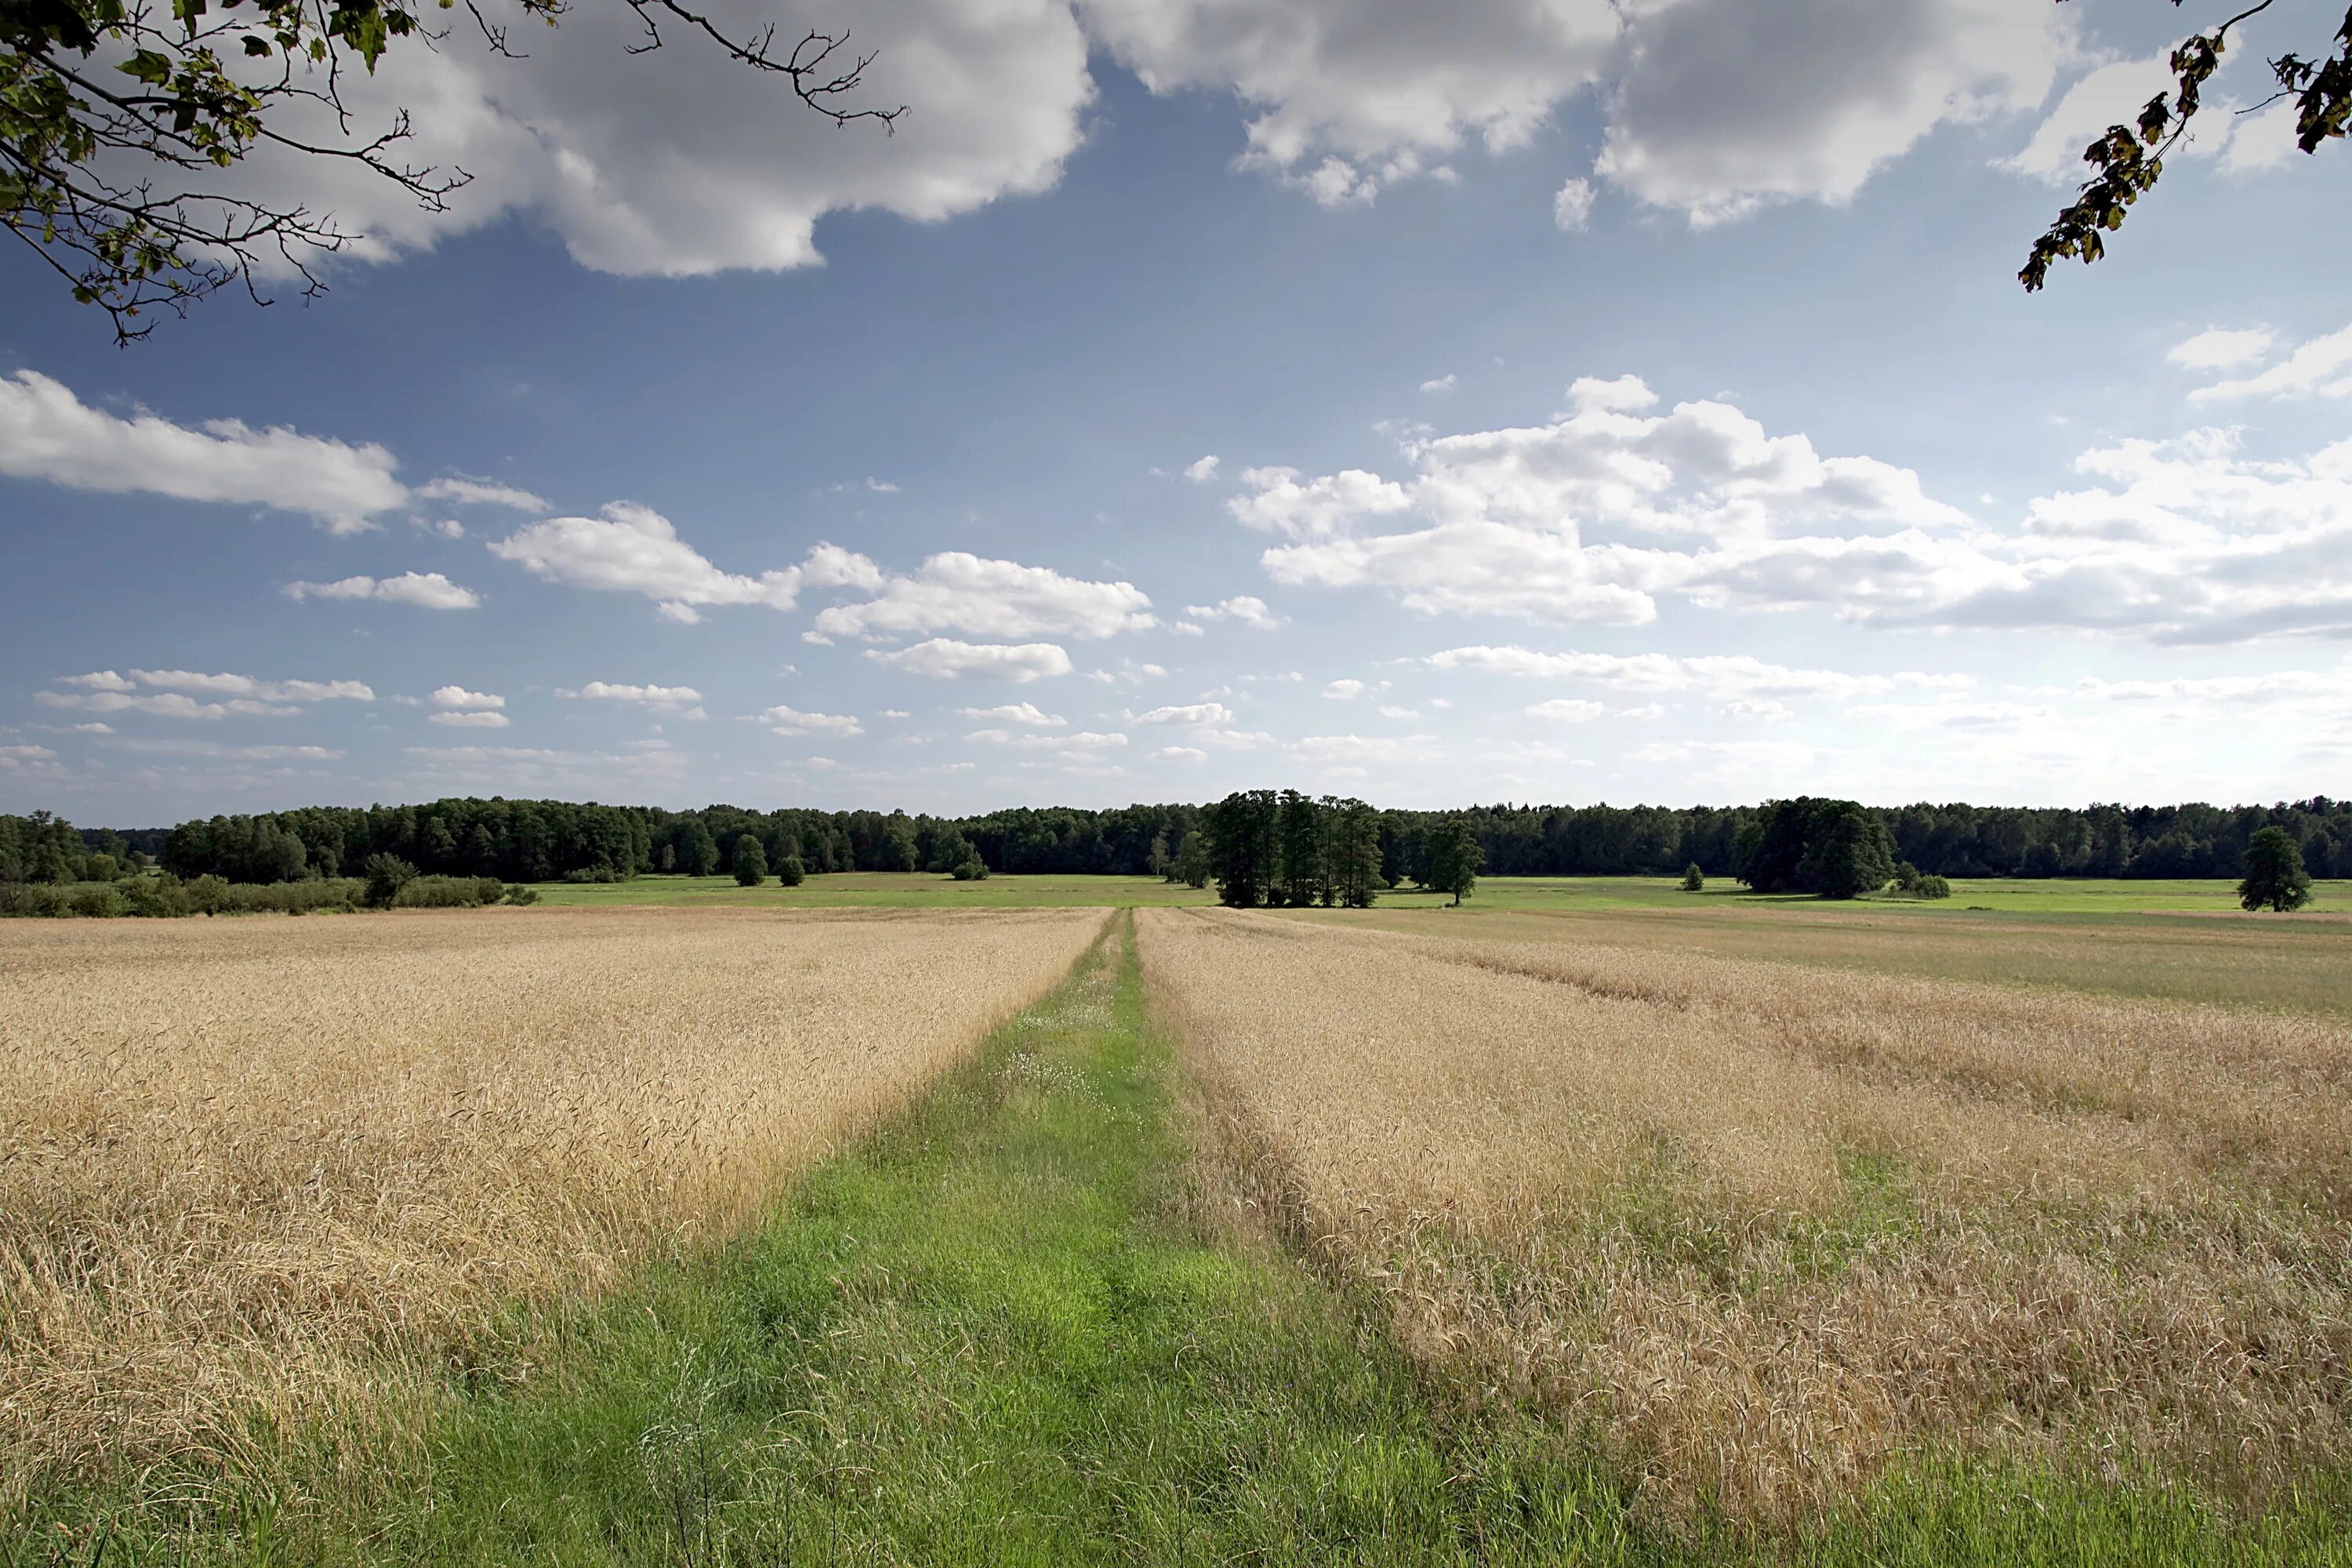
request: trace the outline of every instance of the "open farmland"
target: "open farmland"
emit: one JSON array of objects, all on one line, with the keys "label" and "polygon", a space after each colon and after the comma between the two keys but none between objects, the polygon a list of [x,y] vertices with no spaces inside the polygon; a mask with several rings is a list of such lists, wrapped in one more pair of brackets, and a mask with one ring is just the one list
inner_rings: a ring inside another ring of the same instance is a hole
[{"label": "open farmland", "polygon": [[[1458,910],[1398,899],[1347,920],[1413,934],[1492,942],[1600,946],[1864,970],[1875,973],[2324,1014],[2352,1020],[2352,921],[2302,913],[2290,920],[2233,912],[2112,914],[1976,911],[1932,904],[1689,896],[1668,892],[1610,908],[1544,903],[1512,881],[1482,881],[1475,900]],[[1285,911],[1285,918],[1311,921],[1329,918],[1312,911]]]},{"label": "open farmland", "polygon": [[2338,1493],[2352,1448],[2352,1032],[2329,1020],[1591,946],[1452,941],[1244,914],[1166,910],[1138,918],[1148,992],[1181,1032],[1267,1209],[1331,1269],[1385,1289],[1396,1331],[1445,1388],[1528,1397],[1565,1428],[1590,1431],[1657,1516],[1802,1522],[1883,1486],[1956,1462],[2126,1481],[2182,1479],[2225,1509]]},{"label": "open farmland", "polygon": [[[737,1226],[772,1199],[780,1181],[903,1102],[993,1025],[1053,987],[1103,925],[1099,910],[980,916],[520,911],[289,921],[10,922],[0,929],[0,1506],[48,1477],[157,1464],[182,1473],[266,1477],[291,1462],[282,1446],[345,1415],[394,1424],[416,1416],[428,1367],[467,1364],[509,1301],[604,1284],[637,1264]],[[362,1421],[343,1462],[380,1454]]]}]

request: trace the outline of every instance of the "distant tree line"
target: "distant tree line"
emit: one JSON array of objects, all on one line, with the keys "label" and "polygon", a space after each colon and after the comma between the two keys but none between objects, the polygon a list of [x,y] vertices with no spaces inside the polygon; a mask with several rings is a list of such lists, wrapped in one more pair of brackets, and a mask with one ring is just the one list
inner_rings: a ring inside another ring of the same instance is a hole
[{"label": "distant tree line", "polygon": [[[848,870],[955,871],[959,865],[1011,873],[1169,875],[1189,838],[1202,882],[1214,806],[1137,805],[1116,809],[1024,808],[956,818],[880,812],[754,811],[722,804],[691,811],[495,798],[360,808],[329,807],[192,820],[167,830],[75,832],[48,815],[0,818],[0,881],[94,880],[87,857],[105,854],[120,872],[143,851],[181,878],[214,874],[236,882],[361,876],[370,855],[391,854],[429,875],[496,878],[504,882],[617,879],[652,872],[732,875],[743,839],[758,842],[770,877],[795,859],[809,876]],[[2312,877],[2352,877],[2352,804],[2319,796],[2285,805],[2023,808],[1924,804],[1853,809],[1885,830],[1894,867],[1940,877],[2243,878],[2249,844],[2261,830],[2276,827]],[[1782,803],[1726,807],[1481,805],[1446,813],[1375,809],[1359,803],[1314,803],[1319,811],[1352,805],[1350,852],[1366,856],[1376,835],[1381,882],[1438,886],[1437,855],[1462,824],[1487,876],[1675,874],[1742,875]],[[1287,901],[1292,895],[1276,820],[1274,859],[1259,855],[1248,882]],[[1318,902],[1327,880],[1343,900],[1339,876],[1320,871],[1298,879]]]}]

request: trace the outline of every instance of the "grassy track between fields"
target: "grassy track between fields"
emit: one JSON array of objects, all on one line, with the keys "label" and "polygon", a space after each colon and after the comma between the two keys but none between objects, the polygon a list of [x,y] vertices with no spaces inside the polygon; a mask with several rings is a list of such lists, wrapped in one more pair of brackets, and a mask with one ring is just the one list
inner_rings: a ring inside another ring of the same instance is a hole
[{"label": "grassy track between fields", "polygon": [[1338,1295],[1246,1224],[1196,1142],[1176,1061],[1146,1020],[1125,921],[1060,991],[1000,1030],[975,1058],[887,1130],[811,1173],[751,1236],[654,1270],[602,1301],[518,1316],[507,1355],[457,1377],[422,1479],[364,1510],[282,1505],[262,1493],[175,1535],[168,1510],[124,1513],[108,1534],[0,1536],[0,1566],[96,1562],[543,1564],[957,1563],[2201,1563],[2348,1562],[2323,1510],[2232,1534],[2179,1492],[1921,1468],[1802,1542],[1749,1540],[1698,1520],[1664,1530],[1570,1435],[1421,1377],[1380,1331],[1381,1304]]}]

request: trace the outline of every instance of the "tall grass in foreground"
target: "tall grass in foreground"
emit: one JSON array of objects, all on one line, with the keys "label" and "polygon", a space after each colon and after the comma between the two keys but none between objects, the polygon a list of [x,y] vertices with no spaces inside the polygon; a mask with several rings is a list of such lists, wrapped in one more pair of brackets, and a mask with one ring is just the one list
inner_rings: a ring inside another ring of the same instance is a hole
[{"label": "tall grass in foreground", "polygon": [[2345,1503],[2352,1436],[2352,1030],[2310,1021],[1610,949],[1443,942],[1221,912],[1146,911],[1138,923],[1150,992],[1182,1033],[1270,1212],[1338,1274],[1382,1288],[1403,1341],[1461,1400],[1531,1400],[1635,1479],[1647,1516],[1814,1528],[1910,1477],[1955,1464],[2187,1490],[2237,1514]]},{"label": "tall grass in foreground", "polygon": [[[305,1464],[389,1484],[390,1432],[426,1419],[436,1381],[488,1355],[509,1301],[607,1284],[635,1265],[744,1223],[782,1180],[901,1103],[1000,1019],[1050,988],[1102,925],[1099,910],[993,917],[491,912],[301,921],[16,923],[0,928],[0,1516],[35,1495],[135,1471],[194,1496],[283,1486]],[[297,1451],[322,1433],[345,1446],[320,1456]]]}]

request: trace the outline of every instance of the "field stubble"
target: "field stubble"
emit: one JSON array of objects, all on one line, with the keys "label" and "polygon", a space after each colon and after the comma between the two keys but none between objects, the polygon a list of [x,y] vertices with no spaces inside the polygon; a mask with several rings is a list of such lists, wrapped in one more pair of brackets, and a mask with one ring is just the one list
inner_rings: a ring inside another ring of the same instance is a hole
[{"label": "field stubble", "polygon": [[387,1430],[422,1413],[434,1377],[491,1352],[505,1303],[606,1283],[634,1263],[740,1224],[790,1174],[898,1105],[1000,1021],[1055,985],[1103,924],[1099,910],[970,916],[520,911],[226,922],[13,922],[0,930],[0,1513],[41,1488],[147,1465],[176,1477],[285,1474],[291,1442],[341,1433],[325,1463],[348,1476],[373,1465]]},{"label": "field stubble", "polygon": [[1221,912],[1169,911],[1139,917],[1148,988],[1192,1047],[1213,1105],[1255,1162],[1258,1198],[1328,1267],[1386,1289],[1400,1334],[1446,1384],[1532,1401],[1627,1465],[1664,1515],[1711,1510],[1775,1524],[1816,1517],[1892,1473],[1960,1459],[2053,1466],[2076,1474],[2188,1479],[2223,1500],[2253,1504],[2305,1482],[2340,1483],[2352,1444],[2352,1031],[2325,1020],[1565,943],[1467,942]]}]

